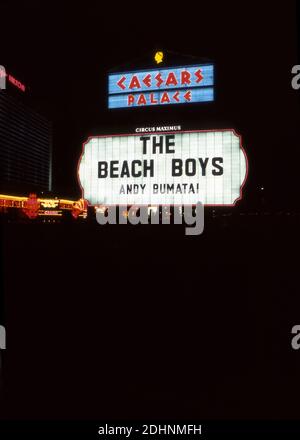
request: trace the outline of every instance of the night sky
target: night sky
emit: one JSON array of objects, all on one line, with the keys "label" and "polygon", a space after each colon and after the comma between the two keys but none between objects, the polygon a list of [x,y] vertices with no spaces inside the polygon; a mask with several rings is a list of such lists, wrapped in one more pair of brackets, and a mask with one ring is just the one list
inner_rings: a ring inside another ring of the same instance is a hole
[{"label": "night sky", "polygon": [[[250,171],[243,204],[252,207],[257,204],[259,186],[264,186],[267,203],[271,208],[298,207],[297,192],[294,183],[300,157],[296,139],[298,132],[297,122],[299,117],[298,94],[291,87],[291,69],[297,62],[295,1],[285,7],[257,2],[227,2],[223,5],[218,2],[202,3],[197,13],[190,4],[182,11],[168,3],[166,7],[152,5],[144,10],[141,5],[105,6],[101,3],[86,2],[82,5],[50,2],[24,1],[18,7],[7,0],[1,7],[3,44],[1,48],[1,62],[30,89],[29,103],[53,121],[53,162],[54,191],[61,196],[79,197],[80,193],[76,175],[76,169],[82,143],[91,134],[131,133],[138,126],[173,124],[180,124],[186,129],[235,128],[243,137],[243,142],[249,158]],[[216,63],[217,99],[213,104],[118,110],[107,110],[107,71],[120,71],[153,65],[152,57],[157,48],[167,52],[166,64],[192,64],[196,61],[211,60]]]}]

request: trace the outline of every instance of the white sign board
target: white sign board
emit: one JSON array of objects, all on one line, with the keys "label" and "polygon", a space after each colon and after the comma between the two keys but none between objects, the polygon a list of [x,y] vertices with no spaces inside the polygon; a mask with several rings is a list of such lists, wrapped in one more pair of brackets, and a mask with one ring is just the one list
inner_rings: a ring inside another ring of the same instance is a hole
[{"label": "white sign board", "polygon": [[92,205],[193,205],[200,201],[203,205],[233,205],[242,197],[242,189],[247,177],[247,158],[241,143],[241,137],[233,130],[216,130],[214,131],[200,131],[180,132],[103,136],[91,137],[85,142],[79,164],[79,179],[84,198]]}]

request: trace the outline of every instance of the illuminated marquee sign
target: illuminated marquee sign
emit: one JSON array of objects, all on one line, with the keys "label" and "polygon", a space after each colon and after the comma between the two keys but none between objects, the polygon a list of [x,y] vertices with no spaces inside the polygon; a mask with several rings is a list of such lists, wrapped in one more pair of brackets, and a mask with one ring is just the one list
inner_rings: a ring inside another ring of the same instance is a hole
[{"label": "illuminated marquee sign", "polygon": [[206,205],[233,205],[242,197],[242,188],[247,178],[247,158],[242,146],[240,136],[233,130],[217,130],[215,131],[200,131],[138,134],[90,137],[84,145],[79,164],[79,179],[83,193],[83,198],[93,205],[193,205],[200,201]]},{"label": "illuminated marquee sign", "polygon": [[110,74],[108,78],[108,108],[121,108],[138,107],[158,105],[208,102],[214,100],[214,68],[213,64],[205,64],[201,65],[171,68],[165,68],[113,74]]}]

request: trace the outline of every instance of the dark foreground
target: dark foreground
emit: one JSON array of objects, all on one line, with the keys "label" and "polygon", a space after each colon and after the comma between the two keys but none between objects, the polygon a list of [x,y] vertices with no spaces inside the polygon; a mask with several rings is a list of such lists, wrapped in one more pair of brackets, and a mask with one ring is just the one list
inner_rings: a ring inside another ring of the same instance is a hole
[{"label": "dark foreground", "polygon": [[3,376],[1,417],[11,419],[141,419],[160,418],[183,419],[254,419],[299,418],[300,352],[291,349],[291,328],[300,323],[299,268],[299,216],[239,216],[235,218],[209,220],[203,235],[196,237],[186,237],[181,226],[101,226],[88,224],[48,225],[7,224],[2,226],[2,287],[4,291],[4,312],[1,318],[7,329],[7,350],[1,352]]}]

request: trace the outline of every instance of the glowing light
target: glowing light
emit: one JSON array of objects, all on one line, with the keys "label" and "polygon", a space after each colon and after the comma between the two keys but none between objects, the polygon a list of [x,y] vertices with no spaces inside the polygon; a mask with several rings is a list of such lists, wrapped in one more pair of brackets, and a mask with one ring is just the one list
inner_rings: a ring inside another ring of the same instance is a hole
[{"label": "glowing light", "polygon": [[[30,218],[34,218],[38,216],[62,216],[62,210],[68,210],[76,213],[76,217],[81,216],[86,219],[87,215],[87,205],[85,200],[81,199],[77,201],[68,200],[55,198],[56,199],[51,199],[37,198],[35,194],[30,194],[29,197],[22,197],[10,195],[6,195],[0,194],[0,208],[21,208],[26,215]],[[56,208],[56,211],[51,209]]]},{"label": "glowing light", "polygon": [[61,211],[50,210],[46,210],[44,211],[39,211],[39,216],[62,216],[62,215]]},{"label": "glowing light", "polygon": [[158,51],[158,53],[157,51],[154,57],[154,61],[155,60],[157,64],[159,64],[163,62],[164,54],[162,51]]},{"label": "glowing light", "polygon": [[42,207],[45,208],[54,208],[58,207],[59,203],[59,201],[57,200],[40,200],[41,204]]},{"label": "glowing light", "polygon": [[23,201],[27,201],[28,197],[23,197],[8,195],[4,195],[0,194],[0,199],[8,200]]}]

